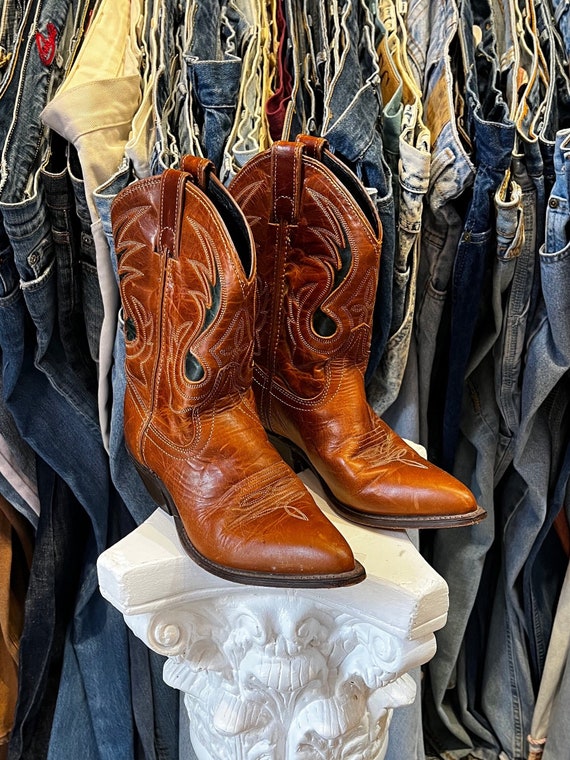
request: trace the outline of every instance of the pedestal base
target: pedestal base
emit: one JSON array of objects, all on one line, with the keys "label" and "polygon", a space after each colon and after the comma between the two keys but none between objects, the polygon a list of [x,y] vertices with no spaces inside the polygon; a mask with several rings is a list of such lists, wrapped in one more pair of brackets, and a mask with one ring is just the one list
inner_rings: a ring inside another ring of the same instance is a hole
[{"label": "pedestal base", "polygon": [[429,660],[435,652],[434,632],[445,623],[448,603],[446,583],[424,560],[403,532],[376,531],[347,523],[331,511],[314,476],[306,471],[300,475],[325,513],[343,533],[367,571],[367,579],[356,586],[334,589],[277,589],[240,585],[202,571],[182,550],[171,518],[159,510],[128,536],[100,556],[98,566],[101,594],[122,612],[129,627],[153,650],[169,657],[164,670],[165,682],[182,691],[189,714],[193,746],[198,760],[382,760],[386,751],[391,710],[414,701],[415,685],[407,671]]}]

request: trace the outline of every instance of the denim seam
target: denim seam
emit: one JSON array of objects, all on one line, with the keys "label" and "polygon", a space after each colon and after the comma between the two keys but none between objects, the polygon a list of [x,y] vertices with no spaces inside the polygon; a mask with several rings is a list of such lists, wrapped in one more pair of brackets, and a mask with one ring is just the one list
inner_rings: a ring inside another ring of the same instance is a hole
[{"label": "denim seam", "polygon": [[[522,713],[520,696],[517,686],[516,669],[514,664],[516,659],[513,652],[511,626],[507,624],[506,629],[506,639],[508,654],[508,664],[510,676],[512,703],[514,729],[513,738],[515,745],[513,748],[515,757],[523,756],[522,720]],[[507,612],[509,608],[507,604]]]}]

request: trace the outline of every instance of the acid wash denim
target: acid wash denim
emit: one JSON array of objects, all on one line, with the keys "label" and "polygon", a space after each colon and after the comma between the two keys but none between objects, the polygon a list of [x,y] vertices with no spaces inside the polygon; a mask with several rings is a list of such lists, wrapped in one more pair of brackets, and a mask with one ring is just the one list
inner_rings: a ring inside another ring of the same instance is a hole
[{"label": "acid wash denim", "polygon": [[[200,146],[200,154],[211,160],[220,174],[225,144],[234,123],[242,70],[242,61],[240,56],[241,40],[226,24],[228,7],[217,2],[192,2],[190,12],[190,41],[184,55],[187,71],[189,95]],[[233,39],[233,45],[225,48],[225,41]]]},{"label": "acid wash denim", "polygon": [[[419,256],[419,236],[424,197],[427,192],[430,166],[429,135],[422,121],[421,92],[411,73],[411,66],[407,56],[407,48],[400,38],[405,34],[401,13],[403,9],[389,1],[379,5],[375,22],[376,44],[384,102],[382,114],[384,155],[392,177],[393,204],[397,220],[391,289],[390,322],[388,336],[376,365],[371,361],[367,370],[366,381],[368,400],[378,415],[383,417],[397,398],[399,407],[405,406],[408,392],[417,398],[418,381],[415,363],[409,362],[406,393],[399,397],[411,345]],[[385,288],[377,296],[381,300],[387,292]],[[406,424],[406,432],[412,427]],[[408,417],[411,410],[408,403]],[[417,430],[417,421],[413,427]],[[412,436],[417,441],[417,434]]]},{"label": "acid wash denim", "polygon": [[423,201],[428,188],[429,178],[430,154],[427,149],[421,150],[403,140],[400,145],[400,165],[399,220],[394,271],[391,326],[387,343],[378,367],[368,383],[367,390],[368,399],[377,414],[382,416],[397,399],[403,381],[412,335],[419,257],[419,240]]},{"label": "acid wash denim", "polygon": [[375,25],[375,46],[377,51],[383,104],[382,121],[382,131],[384,155],[391,174],[395,214],[398,219],[399,211],[399,174],[400,142],[402,130],[403,98],[403,81],[391,51],[388,44],[388,31],[377,16],[374,21]]},{"label": "acid wash denim", "polygon": [[373,197],[381,220],[383,235],[378,285],[373,316],[371,346],[365,381],[369,381],[377,367],[386,345],[391,324],[393,271],[396,239],[394,204],[391,173],[384,157],[382,138],[379,126],[381,115],[381,96],[378,60],[374,44],[374,26],[372,17],[364,3],[342,2],[338,7],[339,47],[336,52],[340,60],[331,62],[330,81],[324,81],[324,101],[323,134],[334,152],[354,171]]},{"label": "acid wash denim", "polygon": [[423,90],[427,59],[427,53],[433,31],[429,0],[411,0],[408,4],[405,19],[405,24],[407,35],[406,47],[411,70],[419,87]]},{"label": "acid wash denim", "polygon": [[[387,24],[387,28],[377,17],[375,23],[377,37],[375,43],[378,52],[383,98],[383,148],[387,163],[391,170],[393,198],[396,219],[399,219],[394,257],[389,336],[375,373],[371,375],[367,387],[368,398],[376,412],[383,415],[386,421],[413,440],[418,440],[417,413],[411,413],[412,408],[417,409],[417,372],[413,380],[416,364],[411,361],[406,365],[411,345],[413,361],[415,348],[413,342],[412,330],[419,251],[419,237],[423,199],[428,187],[430,162],[429,143],[421,119],[419,104],[421,93],[407,71],[402,72],[396,67],[394,57],[405,63],[406,47],[402,45],[393,53],[398,25],[402,20],[393,4],[384,3],[380,11]],[[419,668],[410,673],[416,682],[417,692],[414,704],[396,711],[391,722],[386,760],[399,760],[404,757],[413,760],[424,760],[421,701],[421,676]],[[394,423],[388,417],[396,397],[406,406],[404,395],[397,395],[406,370],[409,390],[415,387],[407,416],[414,419],[405,421],[396,413]],[[417,531],[410,531],[410,537],[417,545],[419,540]]]}]

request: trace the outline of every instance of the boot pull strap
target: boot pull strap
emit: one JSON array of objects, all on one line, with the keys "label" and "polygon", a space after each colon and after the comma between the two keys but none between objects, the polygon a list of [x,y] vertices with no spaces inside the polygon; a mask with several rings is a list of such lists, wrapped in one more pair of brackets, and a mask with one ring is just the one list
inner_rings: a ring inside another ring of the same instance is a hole
[{"label": "boot pull strap", "polygon": [[284,220],[292,224],[296,223],[299,211],[301,189],[303,144],[283,141],[274,142],[271,151],[272,213],[272,222]]},{"label": "boot pull strap", "polygon": [[160,219],[160,227],[158,241],[158,252],[177,258],[179,246],[179,237],[182,220],[184,203],[184,186],[188,179],[188,175],[180,171],[172,169],[166,169],[161,176]]},{"label": "boot pull strap", "polygon": [[191,175],[193,180],[202,190],[206,191],[210,173],[215,172],[215,168],[213,162],[207,159],[187,154],[181,158],[180,167],[182,171]]},{"label": "boot pull strap", "polygon": [[317,160],[321,161],[323,151],[328,148],[328,142],[325,138],[304,134],[299,134],[297,137],[297,143],[301,143],[305,148],[305,154]]}]

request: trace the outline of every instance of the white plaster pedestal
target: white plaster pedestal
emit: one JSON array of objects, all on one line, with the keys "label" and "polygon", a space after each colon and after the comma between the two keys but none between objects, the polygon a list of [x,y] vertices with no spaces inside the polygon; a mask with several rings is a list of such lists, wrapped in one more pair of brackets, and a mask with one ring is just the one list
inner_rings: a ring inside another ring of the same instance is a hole
[{"label": "white plaster pedestal", "polygon": [[101,594],[123,614],[128,625],[151,649],[168,657],[164,670],[164,681],[182,691],[189,715],[192,746],[199,760],[382,760],[386,751],[392,709],[413,702],[416,686],[407,671],[429,660],[435,652],[434,632],[445,624],[448,605],[447,584],[422,558],[404,532],[377,531],[352,525],[336,515],[321,496],[322,492],[312,473],[305,472],[300,475],[326,513],[345,536],[367,571],[367,580],[349,588],[308,590],[263,588],[238,584],[213,576],[196,565],[182,550],[171,518],[159,509],[133,532],[102,554],[97,564]]}]

